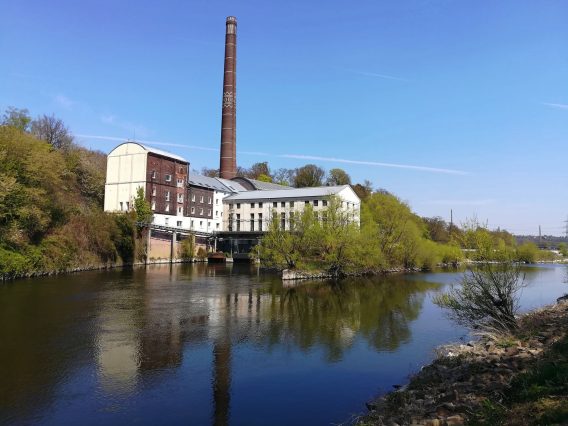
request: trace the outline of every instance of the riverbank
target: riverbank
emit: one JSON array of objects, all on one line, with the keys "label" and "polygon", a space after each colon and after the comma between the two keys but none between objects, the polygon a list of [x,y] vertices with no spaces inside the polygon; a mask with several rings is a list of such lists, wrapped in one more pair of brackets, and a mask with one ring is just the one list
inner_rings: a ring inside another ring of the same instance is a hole
[{"label": "riverbank", "polygon": [[543,424],[568,424],[568,299],[560,298],[557,304],[536,310],[520,317],[519,330],[515,335],[490,338],[486,337],[474,342],[444,346],[438,349],[438,358],[412,377],[408,385],[368,403],[369,413],[358,419],[358,425],[404,425],[409,424],[428,425],[495,424],[512,425]]}]

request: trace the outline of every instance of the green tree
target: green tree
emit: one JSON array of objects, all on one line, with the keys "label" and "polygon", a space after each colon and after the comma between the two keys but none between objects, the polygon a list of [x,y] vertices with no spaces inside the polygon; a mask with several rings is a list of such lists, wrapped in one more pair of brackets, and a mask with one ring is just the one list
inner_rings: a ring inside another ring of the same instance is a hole
[{"label": "green tree", "polygon": [[248,171],[247,170],[246,176],[252,179],[256,179],[260,180],[261,175],[267,177],[271,178],[271,173],[268,164],[268,162],[259,162],[253,164]]},{"label": "green tree", "polygon": [[269,176],[265,174],[260,174],[257,178],[257,180],[264,182],[272,183],[272,178]]},{"label": "green tree", "polygon": [[524,285],[524,276],[517,265],[510,262],[505,262],[496,264],[486,263],[469,270],[463,275],[461,285],[451,287],[450,291],[435,297],[434,302],[443,308],[447,308],[451,318],[466,326],[494,333],[498,333],[514,331],[517,327],[516,314],[519,308],[519,294]]},{"label": "green tree", "polygon": [[297,169],[294,178],[294,186],[298,188],[307,187],[313,187],[322,186],[323,178],[326,172],[321,168],[313,164],[309,164]]},{"label": "green tree", "polygon": [[373,189],[372,184],[373,183],[368,180],[364,180],[363,184],[358,183],[354,185],[352,185],[352,188],[357,195],[361,200],[364,200],[373,193]]},{"label": "green tree", "polygon": [[138,187],[136,192],[136,196],[134,199],[134,209],[136,213],[136,221],[144,223],[152,223],[153,214],[150,203],[146,200],[145,195],[144,188]]},{"label": "green tree", "polygon": [[334,168],[329,171],[328,176],[326,180],[326,184],[330,186],[347,185],[351,185],[351,179],[349,175],[342,169],[338,168]]},{"label": "green tree", "polygon": [[562,256],[567,257],[568,255],[568,245],[565,243],[559,243],[558,246],[558,250]]},{"label": "green tree", "polygon": [[6,126],[10,126],[18,129],[25,132],[29,131],[31,122],[32,120],[29,114],[28,109],[20,109],[10,106],[6,110],[2,118],[1,125]]}]

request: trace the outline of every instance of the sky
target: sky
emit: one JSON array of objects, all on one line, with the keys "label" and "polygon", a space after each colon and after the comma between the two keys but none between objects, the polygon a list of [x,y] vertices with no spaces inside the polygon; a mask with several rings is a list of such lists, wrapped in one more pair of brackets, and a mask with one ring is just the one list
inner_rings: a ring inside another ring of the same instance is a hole
[{"label": "sky", "polygon": [[186,157],[194,169],[218,167],[219,158],[225,18],[232,14],[238,19],[237,88],[237,162],[244,167],[267,160],[272,168],[295,168],[311,162],[327,169],[341,167],[357,182],[368,180],[405,200],[419,215],[449,218],[451,209],[458,224],[474,217],[492,228],[502,227],[516,234],[537,234],[540,224],[543,234],[564,235],[568,211],[568,2],[561,0],[460,1],[456,0],[358,1],[321,0],[169,1],[68,0],[34,1],[0,0],[0,111],[10,106],[28,109],[33,116],[54,114],[67,124],[81,145],[107,152],[126,139],[137,139]]}]

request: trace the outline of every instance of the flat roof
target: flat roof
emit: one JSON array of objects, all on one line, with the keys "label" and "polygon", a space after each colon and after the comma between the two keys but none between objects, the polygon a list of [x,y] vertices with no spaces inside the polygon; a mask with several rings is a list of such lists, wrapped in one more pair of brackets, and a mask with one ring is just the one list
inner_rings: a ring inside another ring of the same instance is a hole
[{"label": "flat roof", "polygon": [[260,190],[240,192],[230,196],[224,199],[228,201],[237,200],[253,200],[272,199],[293,198],[316,197],[324,197],[334,195],[349,187],[349,185],[343,185],[339,186],[331,186],[315,187],[297,188],[274,190]]}]

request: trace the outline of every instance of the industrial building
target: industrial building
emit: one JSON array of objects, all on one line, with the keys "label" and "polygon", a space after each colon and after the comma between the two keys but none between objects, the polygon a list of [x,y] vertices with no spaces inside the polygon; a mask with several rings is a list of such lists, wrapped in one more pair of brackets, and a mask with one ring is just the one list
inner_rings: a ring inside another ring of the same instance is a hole
[{"label": "industrial building", "polygon": [[173,247],[178,234],[193,235],[200,246],[246,254],[267,229],[271,220],[278,220],[283,229],[289,229],[290,218],[310,204],[319,218],[324,218],[329,197],[334,196],[341,200],[343,209],[355,223],[359,223],[360,200],[349,185],[305,188],[294,188],[248,178],[237,175],[236,144],[236,18],[228,17],[226,23],[225,56],[223,86],[219,177],[207,177],[190,172],[190,162],[183,157],[134,141],[127,141],[117,146],[108,154],[104,209],[108,212],[124,212],[132,209],[138,188],[142,188],[153,212],[152,235],[159,239],[170,241],[170,257],[175,256]]}]

